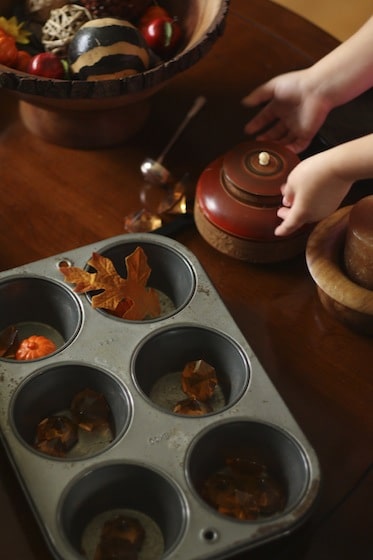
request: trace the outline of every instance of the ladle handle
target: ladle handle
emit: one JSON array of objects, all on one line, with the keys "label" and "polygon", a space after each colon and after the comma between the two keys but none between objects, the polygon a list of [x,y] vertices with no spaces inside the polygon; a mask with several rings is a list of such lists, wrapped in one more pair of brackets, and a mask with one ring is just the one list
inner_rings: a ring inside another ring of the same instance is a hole
[{"label": "ladle handle", "polygon": [[156,161],[159,163],[162,163],[164,158],[168,152],[174,144],[185,128],[189,122],[199,111],[204,105],[207,99],[203,96],[198,96],[195,100],[191,108],[177,129],[167,145],[162,152],[158,157]]}]

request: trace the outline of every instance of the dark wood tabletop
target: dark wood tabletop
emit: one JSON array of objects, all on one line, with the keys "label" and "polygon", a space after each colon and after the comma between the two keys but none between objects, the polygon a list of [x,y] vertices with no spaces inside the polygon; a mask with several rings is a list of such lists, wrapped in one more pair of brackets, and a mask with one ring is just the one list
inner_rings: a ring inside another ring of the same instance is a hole
[{"label": "dark wood tabletop", "polygon": [[[143,207],[144,184],[139,167],[144,158],[158,156],[196,96],[206,95],[207,104],[185,131],[164,162],[179,177],[188,171],[192,185],[209,162],[244,139],[243,128],[251,113],[239,104],[242,97],[268,78],[283,72],[308,66],[334,48],[338,41],[302,18],[267,0],[232,0],[225,32],[207,55],[193,67],[174,78],[153,97],[151,114],[144,128],[123,145],[99,150],[76,150],[46,143],[28,132],[18,117],[16,97],[0,90],[0,270],[5,270],[123,233],[124,216]],[[344,560],[370,558],[373,551],[372,523],[373,515],[373,476],[371,472],[373,432],[372,395],[373,339],[354,333],[339,323],[322,308],[303,255],[282,264],[260,266],[238,261],[217,252],[202,239],[192,223],[172,234],[196,255],[240,328],[318,455],[323,475],[320,499],[310,519],[293,534],[231,559]],[[0,556],[5,559],[26,560],[51,560],[51,556],[2,446],[0,452]]]}]

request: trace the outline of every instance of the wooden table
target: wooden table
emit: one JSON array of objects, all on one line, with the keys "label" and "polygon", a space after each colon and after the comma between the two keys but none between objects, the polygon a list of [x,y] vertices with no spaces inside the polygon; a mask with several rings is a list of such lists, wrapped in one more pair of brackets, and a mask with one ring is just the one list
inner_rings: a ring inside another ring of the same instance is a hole
[{"label": "wooden table", "polygon": [[[143,182],[138,168],[145,157],[158,155],[196,96],[202,94],[207,97],[207,106],[190,125],[164,162],[179,176],[188,170],[192,183],[211,160],[244,139],[243,127],[250,114],[240,106],[240,99],[260,83],[276,74],[310,65],[337,45],[336,40],[305,20],[266,0],[232,0],[225,34],[206,57],[193,68],[175,78],[154,97],[152,114],[144,129],[124,145],[110,149],[92,151],[74,150],[47,144],[27,132],[18,118],[16,100],[0,91],[0,174],[1,194],[0,221],[0,270],[8,269],[122,233],[124,216],[142,207]],[[236,557],[253,559],[336,560],[370,557],[372,550],[372,437],[373,431],[372,402],[373,344],[371,339],[355,334],[334,320],[321,308],[303,256],[283,264],[263,267],[236,261],[217,252],[203,241],[191,225],[176,234],[177,239],[196,254],[239,326],[318,454],[323,474],[323,485],[319,503],[311,519],[293,535]],[[51,560],[50,555],[2,447],[0,453],[0,549],[2,558],[20,560]]]}]

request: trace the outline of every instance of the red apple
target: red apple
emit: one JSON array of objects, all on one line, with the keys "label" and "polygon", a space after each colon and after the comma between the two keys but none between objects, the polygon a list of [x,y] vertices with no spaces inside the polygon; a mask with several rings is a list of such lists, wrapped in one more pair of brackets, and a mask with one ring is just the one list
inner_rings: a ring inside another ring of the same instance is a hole
[{"label": "red apple", "polygon": [[182,37],[182,29],[177,19],[169,16],[161,16],[154,19],[142,26],[140,26],[140,30],[147,44],[155,53],[161,57],[166,57],[172,55],[175,51]]},{"label": "red apple", "polygon": [[27,67],[27,72],[31,74],[54,79],[63,79],[65,76],[65,69],[63,64],[61,60],[58,56],[53,53],[49,52],[44,52],[33,56],[30,61]]},{"label": "red apple", "polygon": [[170,17],[170,15],[167,11],[167,10],[158,5],[150,5],[145,11],[142,15],[137,26],[142,27],[146,25],[155,19],[161,17]]}]

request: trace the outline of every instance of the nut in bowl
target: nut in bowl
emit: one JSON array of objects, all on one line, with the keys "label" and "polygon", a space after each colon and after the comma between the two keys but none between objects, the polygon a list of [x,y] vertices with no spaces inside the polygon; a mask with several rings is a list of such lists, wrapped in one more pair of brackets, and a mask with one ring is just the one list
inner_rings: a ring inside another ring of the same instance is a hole
[{"label": "nut in bowl", "polygon": [[[9,18],[16,22],[12,39],[17,41],[17,32],[22,31],[26,44],[16,44],[18,51],[54,56],[64,63],[65,77],[50,77],[36,73],[27,65],[17,65],[11,60],[0,60],[0,87],[18,97],[20,104],[20,115],[27,129],[47,141],[75,148],[94,148],[111,146],[123,142],[136,133],[145,123],[150,111],[150,98],[172,78],[197,63],[210,49],[223,32],[229,0],[223,0],[184,2],[180,0],[165,0],[155,3],[150,0],[139,0],[135,2],[83,1],[74,3],[66,2],[62,7],[60,2],[28,0],[21,3],[0,2],[0,18],[7,29]],[[172,41],[168,45],[167,38],[171,34]],[[99,49],[93,49],[92,44],[99,45]],[[157,41],[154,40],[154,32],[158,33]],[[127,51],[122,50],[125,42]],[[160,10],[154,14],[155,7]]]}]

